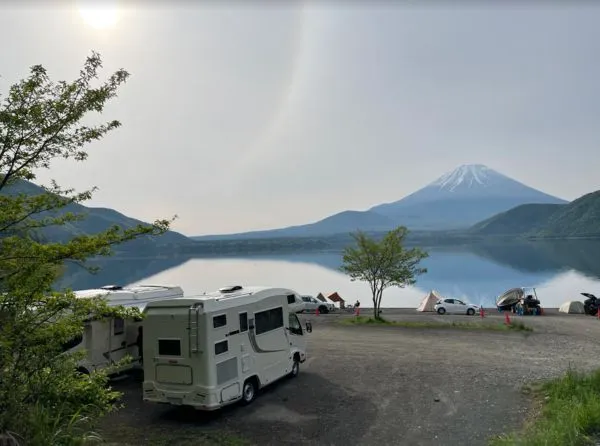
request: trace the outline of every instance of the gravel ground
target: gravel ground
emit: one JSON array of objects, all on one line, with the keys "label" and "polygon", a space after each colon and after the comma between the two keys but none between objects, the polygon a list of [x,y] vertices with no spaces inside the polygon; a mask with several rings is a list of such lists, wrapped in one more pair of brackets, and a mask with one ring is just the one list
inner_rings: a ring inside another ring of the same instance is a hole
[{"label": "gravel ground", "polygon": [[[300,376],[292,380],[286,379],[265,389],[256,401],[249,407],[234,406],[209,414],[186,409],[143,403],[141,399],[141,384],[132,378],[115,383],[114,387],[124,392],[125,408],[105,420],[101,431],[106,439],[116,444],[170,444],[175,445],[210,444],[235,445],[235,438],[243,438],[248,444],[273,445],[363,445],[386,444],[427,445],[484,445],[491,436],[518,428],[527,414],[531,401],[520,391],[523,384],[534,380],[559,376],[570,367],[585,370],[597,367],[600,353],[594,340],[600,339],[600,321],[593,317],[576,315],[561,315],[549,309],[545,316],[511,317],[533,327],[533,332],[495,332],[478,330],[355,326],[345,326],[335,323],[349,314],[303,315],[314,323],[309,342],[308,361],[302,366]],[[478,316],[441,316],[396,309],[384,311],[383,315],[390,320],[425,321],[482,321]],[[483,321],[491,324],[501,324],[504,317],[491,310]]]}]

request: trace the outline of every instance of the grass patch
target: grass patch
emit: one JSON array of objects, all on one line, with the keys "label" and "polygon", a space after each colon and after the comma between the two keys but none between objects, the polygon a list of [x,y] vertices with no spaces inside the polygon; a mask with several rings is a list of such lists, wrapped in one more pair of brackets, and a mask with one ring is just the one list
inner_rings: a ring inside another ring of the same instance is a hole
[{"label": "grass patch", "polygon": [[532,332],[532,328],[518,321],[513,322],[509,325],[502,323],[466,322],[458,322],[454,321],[450,322],[430,321],[391,321],[383,318],[379,318],[360,316],[341,319],[340,323],[346,325],[380,325],[413,328],[446,328],[472,330],[507,331],[517,331]]},{"label": "grass patch", "polygon": [[596,440],[600,433],[600,369],[587,375],[571,371],[561,378],[546,383],[533,391],[541,408],[538,416],[527,424],[521,432],[502,436],[494,439],[490,442],[491,446],[510,446],[514,445],[525,446],[576,446],[590,444],[598,444]]},{"label": "grass patch", "polygon": [[142,426],[120,423],[115,425],[111,426],[110,432],[106,432],[102,436],[104,440],[103,444],[107,446],[136,446],[142,444],[150,446],[169,446],[173,445],[182,446],[250,446],[253,444],[241,437],[225,432],[211,429],[207,430],[200,429],[183,426],[175,430],[170,426]]}]

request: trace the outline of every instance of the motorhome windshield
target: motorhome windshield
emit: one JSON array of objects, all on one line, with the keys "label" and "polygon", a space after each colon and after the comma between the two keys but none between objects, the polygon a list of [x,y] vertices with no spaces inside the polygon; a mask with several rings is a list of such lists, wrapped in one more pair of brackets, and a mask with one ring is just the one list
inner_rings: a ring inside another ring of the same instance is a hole
[{"label": "motorhome windshield", "polygon": [[61,352],[65,352],[79,345],[83,340],[83,334],[80,334],[75,336],[66,342],[62,344],[61,345]]}]

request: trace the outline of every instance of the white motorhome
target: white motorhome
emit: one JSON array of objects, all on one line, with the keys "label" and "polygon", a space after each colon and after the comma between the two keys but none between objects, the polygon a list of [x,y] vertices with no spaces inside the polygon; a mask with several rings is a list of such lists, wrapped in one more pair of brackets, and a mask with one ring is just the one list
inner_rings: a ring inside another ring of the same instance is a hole
[{"label": "white motorhome", "polygon": [[[116,370],[112,373],[120,373],[136,367],[140,361],[139,350],[137,344],[139,329],[142,325],[142,320],[125,320],[117,318],[98,320],[92,319],[86,323],[83,335],[75,338],[63,346],[63,351],[74,352],[85,348],[87,357],[78,363],[79,371],[85,373],[106,368],[113,365],[128,355],[134,359],[131,363],[127,364]],[[147,303],[157,299],[164,300],[183,296],[183,288],[176,286],[148,285],[125,287],[110,285],[101,288],[75,291],[75,295],[79,298],[88,298],[101,297],[106,299],[111,306],[138,307],[142,312]]]},{"label": "white motorhome", "polygon": [[298,376],[300,364],[306,360],[306,332],[312,331],[312,326],[307,322],[305,332],[296,314],[294,306],[299,298],[297,293],[289,289],[277,288],[231,286],[202,296],[173,299],[148,303],[145,310],[143,351],[144,365],[143,401],[191,406],[203,410],[214,410],[240,400],[246,404],[253,401],[259,389],[285,376]]}]

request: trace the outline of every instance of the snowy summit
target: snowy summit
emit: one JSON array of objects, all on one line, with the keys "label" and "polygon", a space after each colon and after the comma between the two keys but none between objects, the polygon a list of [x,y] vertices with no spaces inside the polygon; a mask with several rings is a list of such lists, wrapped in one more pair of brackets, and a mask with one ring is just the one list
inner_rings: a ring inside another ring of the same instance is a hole
[{"label": "snowy summit", "polygon": [[469,164],[465,165],[461,165],[452,171],[445,174],[429,185],[432,186],[436,186],[442,189],[452,191],[460,186],[465,187],[481,186],[486,187],[489,183],[492,177],[496,172],[484,165],[478,164]]}]

